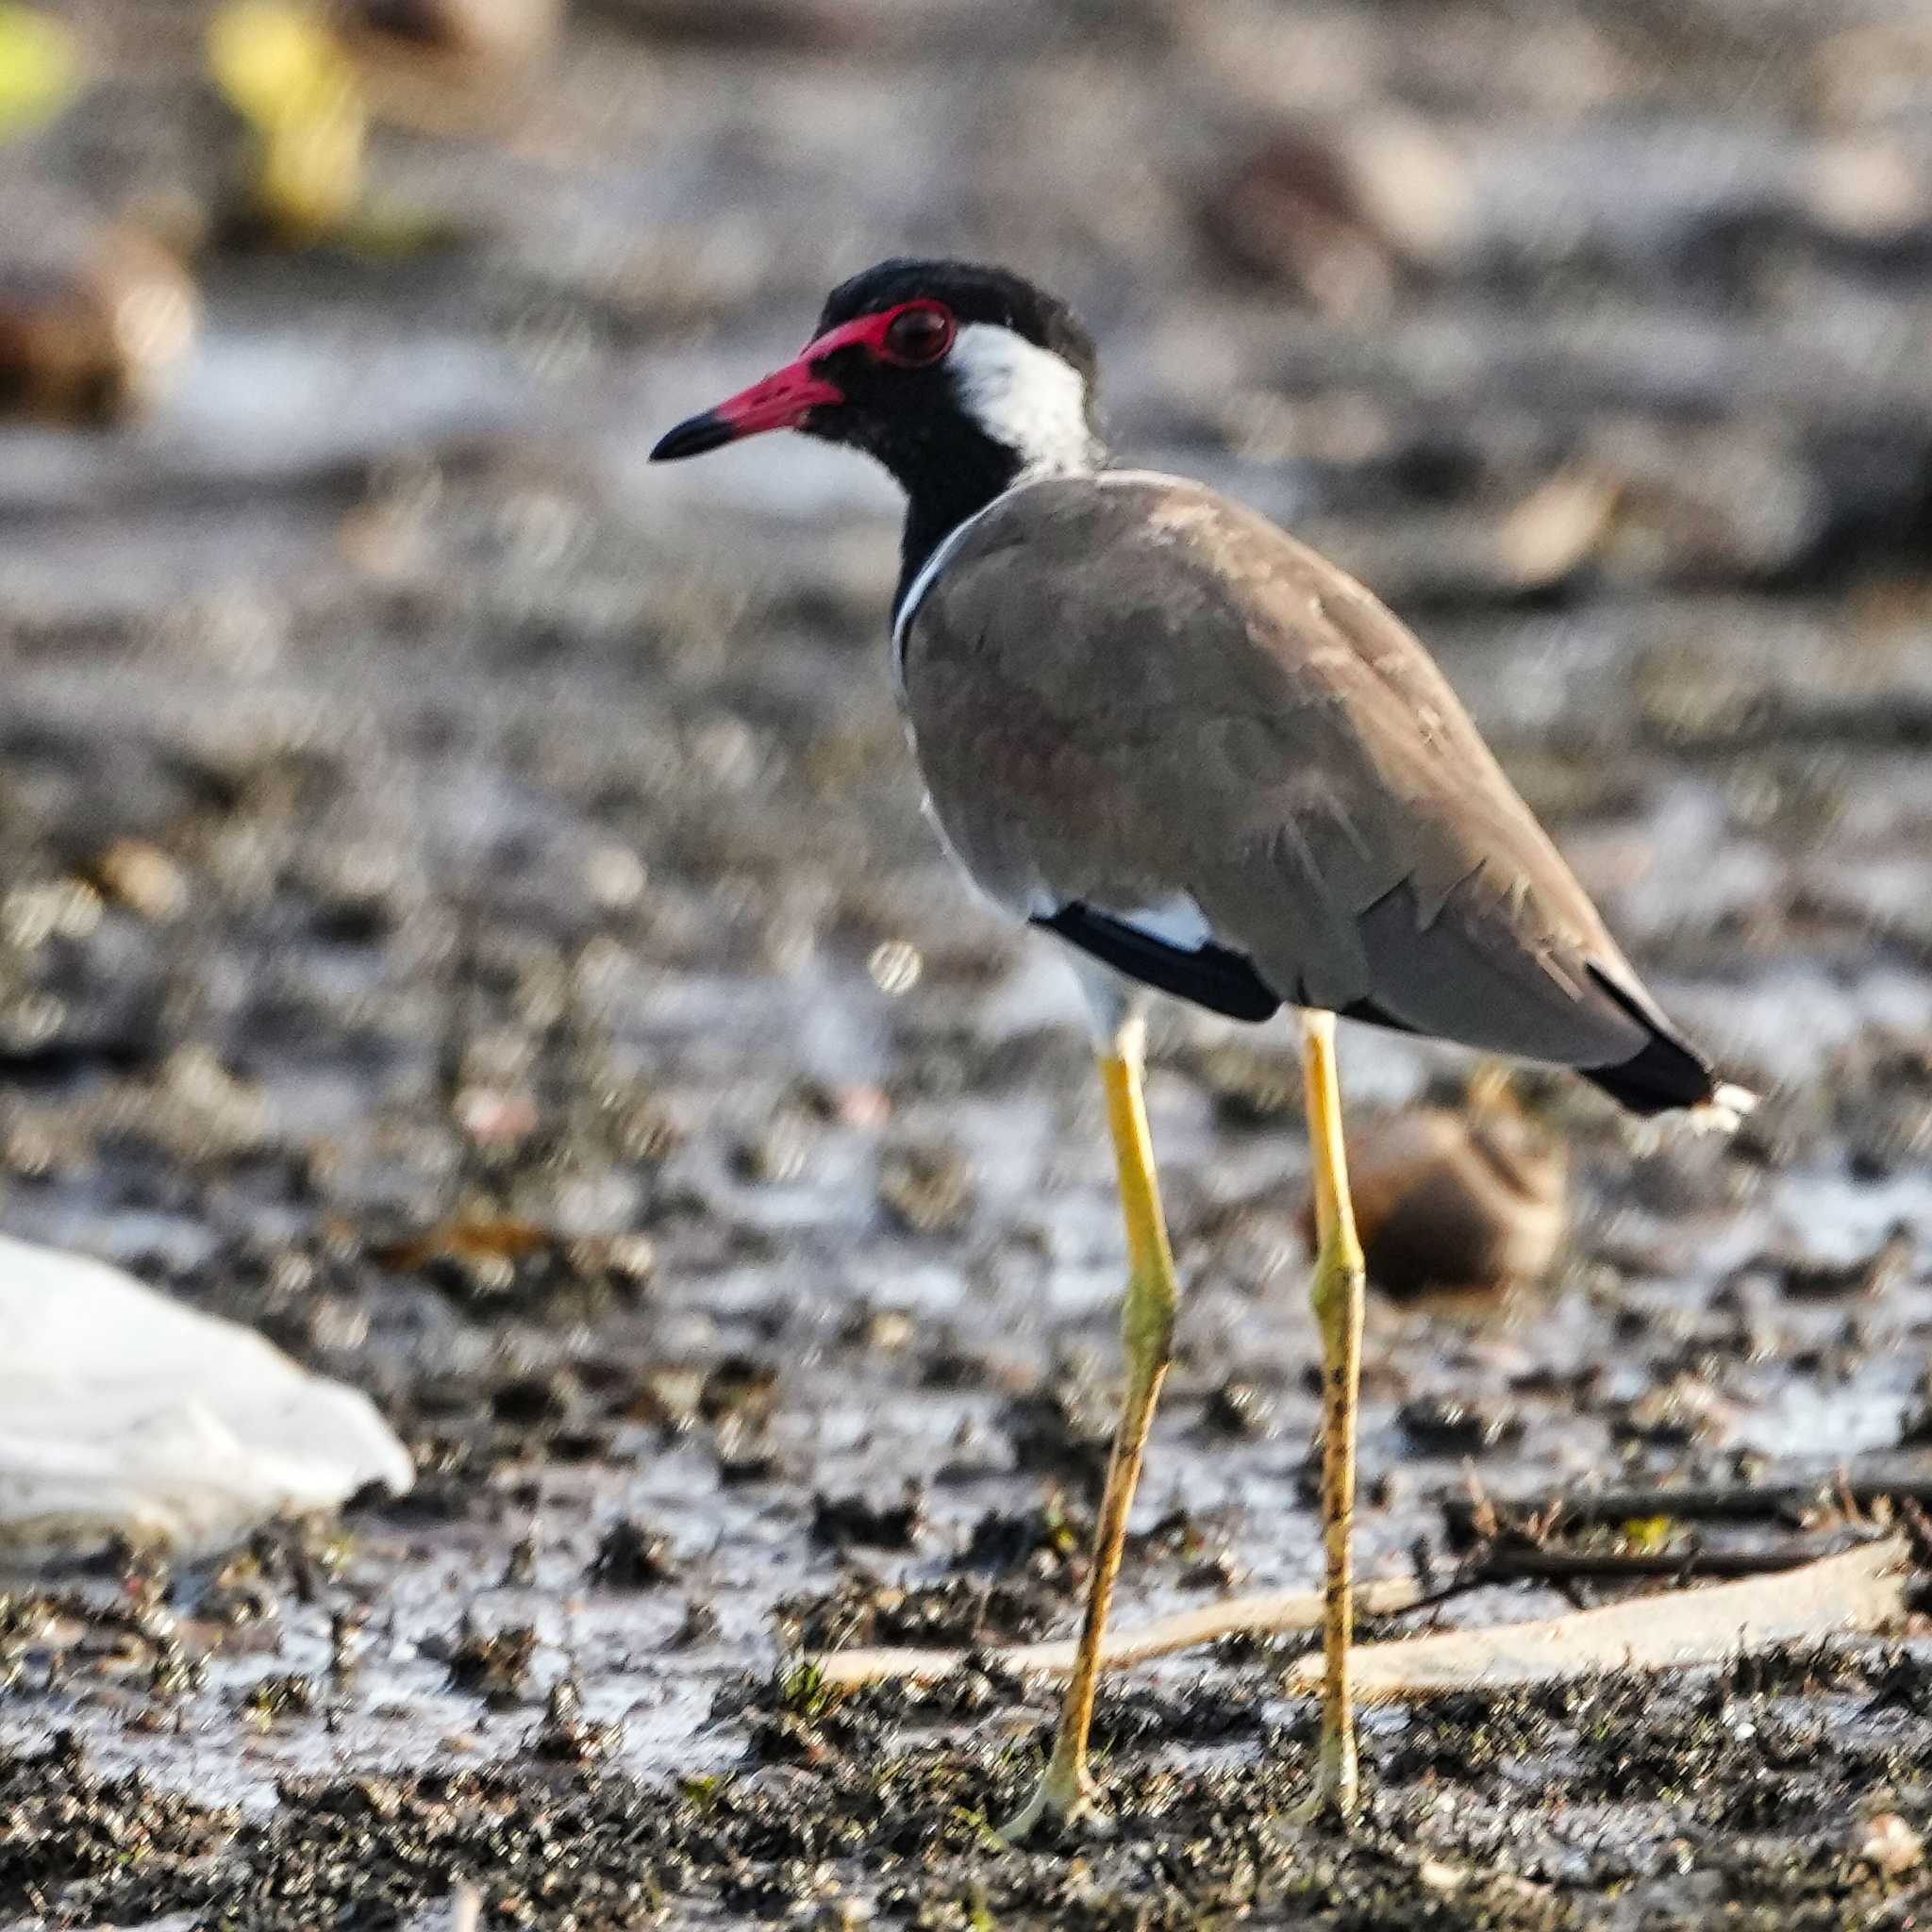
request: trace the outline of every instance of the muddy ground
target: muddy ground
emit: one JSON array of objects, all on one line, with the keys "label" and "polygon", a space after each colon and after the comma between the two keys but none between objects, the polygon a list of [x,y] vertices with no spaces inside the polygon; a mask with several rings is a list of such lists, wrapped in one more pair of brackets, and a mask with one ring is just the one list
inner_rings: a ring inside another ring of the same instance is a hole
[{"label": "muddy ground", "polygon": [[[1932,1827],[1932,1643],[1912,1630],[1707,1673],[1376,1712],[1366,1724],[1367,1821],[1349,1843],[1286,1822],[1309,1765],[1313,1714],[1280,1690],[1288,1645],[1241,1645],[1138,1671],[1101,1700],[1108,1840],[1007,1853],[984,1830],[1024,1790],[1053,1696],[997,1671],[829,1702],[795,1663],[803,1644],[1024,1640],[1071,1627],[1113,1374],[1118,1241],[1097,1098],[1062,969],[962,893],[923,827],[883,658],[896,532],[890,491],[848,458],[774,443],[659,475],[641,462],[654,434],[795,347],[832,276],[896,249],[997,254],[1066,289],[1103,334],[1121,449],[1223,481],[1356,566],[1421,627],[1668,1004],[1770,1098],[1731,1147],[1637,1129],[1574,1084],[1527,1077],[1523,1103],[1572,1153],[1575,1215],[1551,1283],[1499,1302],[1372,1307],[1359,1557],[1367,1574],[1455,1574],[1459,1505],[1582,1484],[1924,1482],[1932,1306],[1932,29],[1884,0],[1366,5],[602,4],[583,7],[535,102],[487,137],[383,136],[379,192],[456,221],[458,243],[409,260],[205,250],[202,343],[152,420],[115,436],[20,428],[0,444],[0,1215],[10,1231],[100,1251],[372,1391],[418,1456],[416,1493],[170,1576],[129,1560],[21,1582],[0,1616],[0,1921],[258,1927],[428,1925],[465,1875],[495,1925],[1406,1926],[1907,1926],[1932,1908],[1932,1879],[1868,1844],[1878,1813]],[[1125,1618],[1318,1574],[1301,1139],[1290,1040],[1161,1010],[1149,1095],[1188,1297],[1120,1608]],[[221,226],[230,157],[192,76],[195,7],[85,6],[98,84],[9,177]],[[1360,1120],[1467,1078],[1467,1062],[1355,1028],[1343,1055]],[[1868,1525],[1832,1505],[1715,1527],[1649,1524],[1646,1550],[1834,1548]],[[1433,1615],[1467,1623],[1560,1610],[1556,1589],[1522,1581],[1460,1594]]]}]

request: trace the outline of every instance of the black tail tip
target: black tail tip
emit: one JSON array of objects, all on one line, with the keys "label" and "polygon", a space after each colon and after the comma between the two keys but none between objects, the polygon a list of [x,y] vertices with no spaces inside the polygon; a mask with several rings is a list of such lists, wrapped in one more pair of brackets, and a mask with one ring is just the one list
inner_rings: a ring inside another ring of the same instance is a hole
[{"label": "black tail tip", "polygon": [[1723,1132],[1733,1132],[1757,1103],[1757,1096],[1745,1088],[1721,1079],[1703,1058],[1682,1041],[1663,1033],[1655,1033],[1635,1057],[1610,1067],[1583,1070],[1583,1076],[1628,1110],[1644,1118],[1675,1111],[1687,1112],[1696,1125]]},{"label": "black tail tip", "polygon": [[1722,1080],[1701,1054],[1665,1028],[1657,1017],[1600,970],[1592,969],[1592,978],[1649,1035],[1641,1050],[1630,1058],[1607,1067],[1582,1070],[1584,1076],[1630,1111],[1645,1118],[1671,1111],[1688,1111],[1699,1124],[1724,1131],[1733,1131],[1757,1104],[1757,1096],[1744,1088]]}]

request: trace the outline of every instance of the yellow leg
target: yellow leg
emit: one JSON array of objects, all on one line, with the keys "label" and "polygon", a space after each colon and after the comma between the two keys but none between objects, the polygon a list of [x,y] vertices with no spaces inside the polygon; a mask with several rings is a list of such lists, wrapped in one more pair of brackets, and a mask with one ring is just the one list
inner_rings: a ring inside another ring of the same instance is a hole
[{"label": "yellow leg", "polygon": [[1303,1016],[1307,1110],[1310,1136],[1319,1250],[1311,1290],[1323,1350],[1324,1464],[1322,1492],[1325,1557],[1324,1701],[1315,1808],[1346,1819],[1357,1806],[1358,1785],[1350,1667],[1352,1625],[1352,1541],[1357,1454],[1357,1414],[1364,1312],[1364,1266],[1348,1189],[1332,1013],[1306,1012]]},{"label": "yellow leg", "polygon": [[1001,1834],[1016,1843],[1049,1815],[1064,1824],[1094,1809],[1087,1756],[1101,1645],[1132,1503],[1156,1404],[1170,1359],[1178,1291],[1161,1209],[1142,1096],[1138,1023],[1128,1024],[1100,1064],[1117,1163],[1130,1268],[1122,1321],[1128,1383],[1111,1455],[1097,1531],[1084,1621],[1052,1757],[1032,1797]]}]

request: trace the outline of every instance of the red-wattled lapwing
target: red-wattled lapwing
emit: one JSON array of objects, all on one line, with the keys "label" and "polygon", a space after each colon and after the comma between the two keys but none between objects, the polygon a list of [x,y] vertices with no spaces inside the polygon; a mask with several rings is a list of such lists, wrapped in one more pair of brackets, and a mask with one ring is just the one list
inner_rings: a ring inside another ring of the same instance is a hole
[{"label": "red-wattled lapwing", "polygon": [[1752,1096],[1719,1080],[1661,1013],[1420,644],[1362,586],[1254,512],[1183,478],[1111,468],[1096,425],[1093,344],[1064,305],[1008,272],[948,261],[892,260],[833,291],[813,338],[793,362],[664,436],[653,458],[683,458],[769,429],[791,428],[870,453],[908,495],[892,631],[900,687],[932,815],[949,850],[984,894],[1065,943],[1090,997],[1131,1258],[1123,1322],[1129,1379],[1100,1514],[1090,1596],[1056,1745],[1039,1789],[1008,1835],[1091,1807],[1087,1748],[1100,1644],[1149,1425],[1170,1354],[1177,1294],[1141,1092],[1142,989],[1154,988],[1247,1022],[1299,1009],[1319,1235],[1312,1295],[1324,1353],[1325,1677],[1317,1803],[1347,1815],[1357,1791],[1349,1675],[1352,1519],[1364,1275],[1346,1180],[1334,1043],[1335,1015],[1574,1069],[1638,1114],[1687,1109],[1710,1125],[1733,1125]]}]

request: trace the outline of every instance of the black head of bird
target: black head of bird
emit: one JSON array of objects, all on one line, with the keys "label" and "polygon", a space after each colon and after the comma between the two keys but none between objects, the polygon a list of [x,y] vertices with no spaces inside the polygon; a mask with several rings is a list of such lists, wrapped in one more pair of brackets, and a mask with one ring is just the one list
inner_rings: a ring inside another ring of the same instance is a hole
[{"label": "black head of bird", "polygon": [[914,567],[958,522],[1024,478],[1093,470],[1105,459],[1096,409],[1097,358],[1093,342],[1067,305],[1007,271],[959,262],[893,260],[841,283],[827,298],[810,340],[791,362],[665,434],[651,454],[658,461],[688,458],[774,429],[789,429],[870,454],[894,476],[908,497],[908,560]]},{"label": "black head of bird", "polygon": [[1087,1741],[1106,1618],[1152,1413],[1170,1355],[1178,1291],[1160,1211],[1141,1091],[1140,1004],[1150,987],[1248,1022],[1300,1009],[1319,1252],[1312,1291],[1323,1350],[1324,1693],[1317,1798],[1346,1816],[1357,1798],[1349,1670],[1352,1516],[1364,1269],[1347,1183],[1334,1045],[1336,1015],[1577,1071],[1629,1109],[1729,1124],[1748,1104],[1669,1023],[1415,637],[1357,580],[1259,516],[1191,481],[1109,466],[1095,423],[1093,346],[1064,305],[1008,272],[948,261],[891,261],[841,285],[795,360],[667,434],[653,455],[681,458],[778,427],[848,444],[883,461],[909,498],[893,627],[901,691],[933,817],[952,856],[991,901],[1063,942],[1089,995],[1127,1232],[1126,1393],[1097,1534],[1089,1608],[1051,1762],[1013,1832],[1090,1807]]}]

